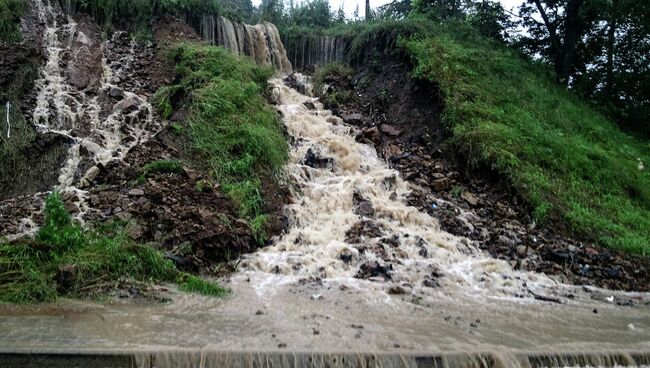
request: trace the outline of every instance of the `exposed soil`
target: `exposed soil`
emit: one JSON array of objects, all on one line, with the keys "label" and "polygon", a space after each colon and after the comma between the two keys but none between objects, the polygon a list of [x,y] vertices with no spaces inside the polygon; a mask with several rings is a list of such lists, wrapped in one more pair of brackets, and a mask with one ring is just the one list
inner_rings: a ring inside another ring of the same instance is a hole
[{"label": "exposed soil", "polygon": [[[408,203],[437,218],[443,230],[473,240],[476,245],[496,258],[506,260],[516,269],[535,271],[554,276],[563,282],[629,291],[650,291],[650,269],[646,258],[610,250],[572,236],[558,218],[540,226],[533,222],[529,206],[494,173],[470,171],[465,161],[455,153],[441,122],[442,103],[436,85],[410,78],[411,64],[397,57],[384,55],[380,63],[370,61],[358,70],[355,76],[347,79],[334,76],[327,77],[328,93],[352,90],[357,97],[352,101],[332,108],[348,123],[358,127],[358,141],[374,145],[380,155],[409,182],[413,190]],[[378,232],[372,226],[361,224],[359,229],[353,229],[349,235],[352,241],[365,231]]]},{"label": "exposed soil", "polygon": [[[84,218],[87,224],[96,225],[117,221],[126,224],[127,235],[137,242],[150,244],[160,249],[182,270],[197,273],[217,274],[223,271],[223,264],[255,249],[262,245],[253,233],[248,222],[239,217],[236,205],[224,195],[210,173],[201,166],[186,137],[167,127],[145,143],[136,146],[123,158],[100,166],[83,188],[87,191],[85,203],[89,208],[79,208],[80,199],[72,192],[61,193],[67,208],[74,214],[85,209]],[[175,77],[174,65],[166,55],[166,47],[175,42],[200,40],[195,32],[183,22],[170,18],[158,20],[154,26],[154,42],[146,44],[132,42],[127,33],[117,33],[106,46],[107,63],[121,71],[120,76],[110,81],[118,87],[107,95],[100,95],[98,102],[110,112],[110,106],[125,98],[122,90],[132,91],[141,96],[151,97],[158,88],[173,81]],[[3,188],[0,200],[0,237],[26,231],[31,226],[22,219],[30,217],[37,226],[42,220],[42,206],[46,194],[32,194],[51,190],[58,176],[60,162],[49,165],[50,176],[44,175],[44,184],[29,190],[7,191]],[[87,16],[76,15],[78,26],[89,35],[94,46],[88,46],[74,56],[79,60],[66,56],[64,63],[71,63],[69,76],[75,87],[86,92],[96,87],[101,76],[101,60],[98,46],[101,35]],[[266,235],[270,237],[284,230],[283,207],[288,197],[286,189],[276,182],[264,180],[262,190],[268,218]],[[60,135],[38,137],[35,141],[36,149],[30,148],[23,156],[28,160],[42,161],[45,149],[67,143]],[[178,172],[153,172],[143,175],[143,166],[159,160],[179,160],[184,168]],[[0,76],[9,75],[20,60],[4,62],[0,66]],[[182,124],[184,113],[182,109],[172,119]],[[82,173],[94,163],[82,161]],[[61,148],[61,159],[66,158],[66,150]],[[34,175],[43,175],[40,169]],[[84,129],[83,121],[78,129]],[[2,180],[8,179],[3,172]]]}]

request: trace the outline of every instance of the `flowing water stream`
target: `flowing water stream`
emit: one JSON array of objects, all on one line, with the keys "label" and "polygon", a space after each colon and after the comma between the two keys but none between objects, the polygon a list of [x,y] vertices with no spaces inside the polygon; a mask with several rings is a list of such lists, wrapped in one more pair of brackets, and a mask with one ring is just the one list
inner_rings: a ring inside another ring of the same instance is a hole
[{"label": "flowing water stream", "polygon": [[[543,275],[514,271],[506,263],[489,258],[465,240],[441,231],[433,218],[403,204],[409,186],[379,158],[371,147],[354,142],[354,131],[313,99],[283,85],[281,80],[272,80],[275,95],[293,144],[287,172],[292,185],[292,202],[287,208],[290,229],[270,246],[243,258],[239,271],[223,282],[233,290],[223,301],[170,291],[174,301],[168,304],[100,304],[66,301],[56,305],[0,308],[0,345],[4,350],[42,352],[74,351],[100,355],[125,354],[138,366],[175,367],[215,367],[231,364],[239,366],[494,366],[505,367],[552,366],[602,366],[648,364],[650,360],[650,296],[643,294],[623,294],[563,285]],[[614,303],[592,300],[594,295],[605,292],[614,298],[631,298],[646,306],[619,306]],[[376,223],[376,230],[351,240],[345,234],[358,222]],[[537,301],[535,295],[554,296],[561,300],[560,304]],[[305,156],[318,155],[320,165],[306,165]],[[314,102],[317,108],[311,110],[303,103]]]},{"label": "flowing water stream", "polygon": [[[78,352],[106,357],[114,355],[130,357],[135,365],[145,367],[215,367],[231,364],[241,366],[488,366],[509,367],[586,365],[601,366],[650,364],[650,295],[614,292],[564,285],[545,275],[513,270],[508,263],[493,259],[465,239],[443,232],[433,218],[404,203],[410,186],[378,156],[372,147],[355,141],[355,130],[311,98],[285,86],[279,78],[271,81],[279,112],[291,138],[291,150],[286,172],[291,188],[291,203],[286,207],[289,229],[270,246],[242,258],[237,272],[223,282],[233,290],[226,299],[214,299],[180,293],[169,287],[160,287],[161,293],[174,299],[168,304],[123,302],[102,304],[73,301],[37,306],[0,306],[0,352]],[[96,91],[82,91],[71,85],[64,60],[95,42],[50,0],[34,0],[42,31],[47,61],[36,84],[38,96],[32,120],[40,131],[70,137],[70,148],[59,178],[59,189],[73,192],[78,198],[80,220],[86,208],[84,188],[102,164],[121,158],[133,147],[154,135],[161,128],[152,117],[152,109],[146,98],[126,89],[118,102],[107,98],[131,63],[133,53],[117,62],[109,62],[107,43],[102,43],[101,77]],[[634,306],[617,306],[619,300],[633,301]]]}]

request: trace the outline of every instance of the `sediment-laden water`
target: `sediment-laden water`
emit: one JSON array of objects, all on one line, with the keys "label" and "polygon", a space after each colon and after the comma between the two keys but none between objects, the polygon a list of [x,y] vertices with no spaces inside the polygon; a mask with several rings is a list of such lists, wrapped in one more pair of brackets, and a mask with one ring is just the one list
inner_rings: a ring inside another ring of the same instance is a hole
[{"label": "sediment-laden water", "polygon": [[[563,285],[544,275],[514,271],[505,263],[490,258],[466,240],[441,231],[433,218],[403,204],[409,185],[380,160],[371,147],[355,142],[353,130],[311,98],[285,87],[279,79],[272,82],[279,109],[293,142],[287,172],[292,188],[292,202],[287,208],[290,228],[272,245],[242,259],[239,270],[225,281],[233,293],[223,300],[167,291],[174,301],[168,304],[132,303],[97,304],[66,301],[50,306],[0,308],[0,330],[9,332],[0,336],[0,345],[6,350],[32,349],[38,351],[92,351],[130,356],[140,366],[170,367],[183,366],[212,367],[230,363],[239,366],[488,366],[511,367],[544,366],[603,366],[647,364],[650,357],[650,295],[618,293]],[[350,233],[361,221],[367,230]],[[621,301],[631,302],[632,306],[619,306]],[[540,301],[539,295],[556,302]]]}]

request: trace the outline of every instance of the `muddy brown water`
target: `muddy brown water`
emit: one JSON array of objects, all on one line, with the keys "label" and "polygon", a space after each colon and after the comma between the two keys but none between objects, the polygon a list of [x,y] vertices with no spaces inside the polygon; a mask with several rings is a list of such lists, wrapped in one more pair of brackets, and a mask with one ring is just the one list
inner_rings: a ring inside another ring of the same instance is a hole
[{"label": "muddy brown water", "polygon": [[[567,285],[545,275],[513,270],[507,262],[494,259],[475,247],[470,241],[442,231],[435,219],[405,204],[411,186],[381,160],[372,147],[355,142],[355,131],[312,98],[285,87],[280,79],[271,80],[272,94],[293,142],[285,175],[293,195],[286,211],[289,223],[286,233],[258,252],[242,258],[237,272],[222,282],[233,290],[224,300],[160,290],[174,300],[166,304],[117,300],[106,304],[63,300],[53,305],[29,306],[0,306],[0,366],[185,367],[254,366],[293,367],[310,366],[399,367],[404,366],[489,367],[649,365],[650,361],[650,294],[617,293]],[[160,127],[151,124],[151,106],[145,97],[124,92],[134,100],[143,127],[131,127],[135,140],[124,140],[122,127],[128,120],[119,108],[102,121],[95,101],[71,93],[57,59],[72,44],[86,45],[90,41],[48,0],[35,0],[37,14],[44,27],[44,46],[49,57],[37,85],[38,99],[33,121],[40,130],[70,135],[81,113],[90,115],[93,135],[76,138],[60,177],[60,188],[76,192],[80,199],[80,221],[86,209],[83,190],[77,189],[75,177],[87,178],[88,173],[79,173],[79,147],[86,147],[96,164],[123,157],[132,145],[143,142]],[[375,228],[350,240],[349,231],[363,220]],[[102,92],[111,88],[110,77],[119,71],[104,63]],[[304,160],[310,151],[320,164],[312,166]],[[632,306],[618,306],[620,300],[631,301]],[[306,88],[310,90],[307,78],[300,77]]]},{"label": "muddy brown water", "polygon": [[[64,300],[54,306],[0,306],[0,361],[20,367],[28,356],[33,367],[39,362],[64,366],[214,367],[221,366],[383,366],[507,367],[647,365],[650,361],[650,295],[617,293],[562,284],[545,275],[515,271],[507,263],[490,258],[466,240],[441,231],[433,218],[403,204],[409,185],[383,163],[370,147],[354,142],[354,130],[316,103],[317,110],[309,110],[304,103],[316,101],[284,86],[280,80],[273,80],[274,94],[288,130],[295,140],[286,174],[292,184],[292,203],[287,208],[290,229],[270,246],[243,258],[238,271],[224,282],[233,292],[223,300],[167,291],[174,301],[167,304],[116,301],[104,304]],[[364,237],[355,245],[345,241],[347,229],[362,219],[375,222],[382,230],[382,235]],[[302,159],[309,148],[332,161],[322,169],[305,166]],[[358,276],[358,270],[368,263],[391,269],[386,276]],[[359,204],[352,199],[354,193],[371,203],[373,210],[359,215]],[[618,306],[614,300],[635,300],[634,306]],[[435,270],[437,286],[430,286],[431,271]],[[537,300],[542,295],[560,303]],[[398,244],[385,242],[386,237],[394,237]],[[593,295],[605,295],[604,300],[594,300]]]}]

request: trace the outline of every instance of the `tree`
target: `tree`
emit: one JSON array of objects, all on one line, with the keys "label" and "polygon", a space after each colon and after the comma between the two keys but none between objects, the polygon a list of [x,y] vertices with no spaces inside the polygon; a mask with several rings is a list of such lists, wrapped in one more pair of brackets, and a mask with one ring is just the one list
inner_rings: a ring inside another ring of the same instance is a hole
[{"label": "tree", "polygon": [[379,7],[377,12],[379,18],[390,19],[402,19],[406,17],[412,11],[411,0],[393,0],[392,2]]},{"label": "tree", "polygon": [[346,19],[346,16],[344,8],[344,3],[341,3],[341,4],[338,9],[335,16],[334,17],[334,22],[337,23],[342,24],[340,23],[345,23]]},{"label": "tree", "polygon": [[359,5],[357,4],[353,13],[353,18],[355,21],[359,20]]},{"label": "tree", "polygon": [[471,3],[471,0],[413,0],[412,4],[414,13],[421,14],[433,19],[443,19],[458,18],[463,16],[468,3]]},{"label": "tree", "polygon": [[262,1],[259,7],[261,21],[267,21],[272,23],[277,26],[281,26],[284,22],[284,4],[282,0],[262,0]]},{"label": "tree", "polygon": [[[290,9],[289,16],[289,23],[296,25],[302,26],[324,28],[329,27],[336,17],[331,11],[329,3],[327,0],[312,0],[301,4],[298,6]],[[345,19],[345,15],[343,11],[343,19]]]},{"label": "tree", "polygon": [[[584,17],[583,9],[586,0],[527,0],[526,4],[522,5],[520,12],[524,26],[528,28],[531,36],[527,39],[528,46],[533,46],[534,52],[538,52],[549,59],[554,67],[558,81],[563,84],[568,85],[570,81],[570,77],[575,69],[575,61],[578,42],[584,34],[590,27],[588,20]],[[543,23],[538,22],[535,18],[536,13],[540,16]]]},{"label": "tree", "polygon": [[505,11],[503,7],[499,2],[488,0],[484,0],[471,3],[468,8],[468,22],[478,30],[483,35],[505,42],[510,38],[508,31],[515,27],[515,23],[511,20],[509,15]]}]

